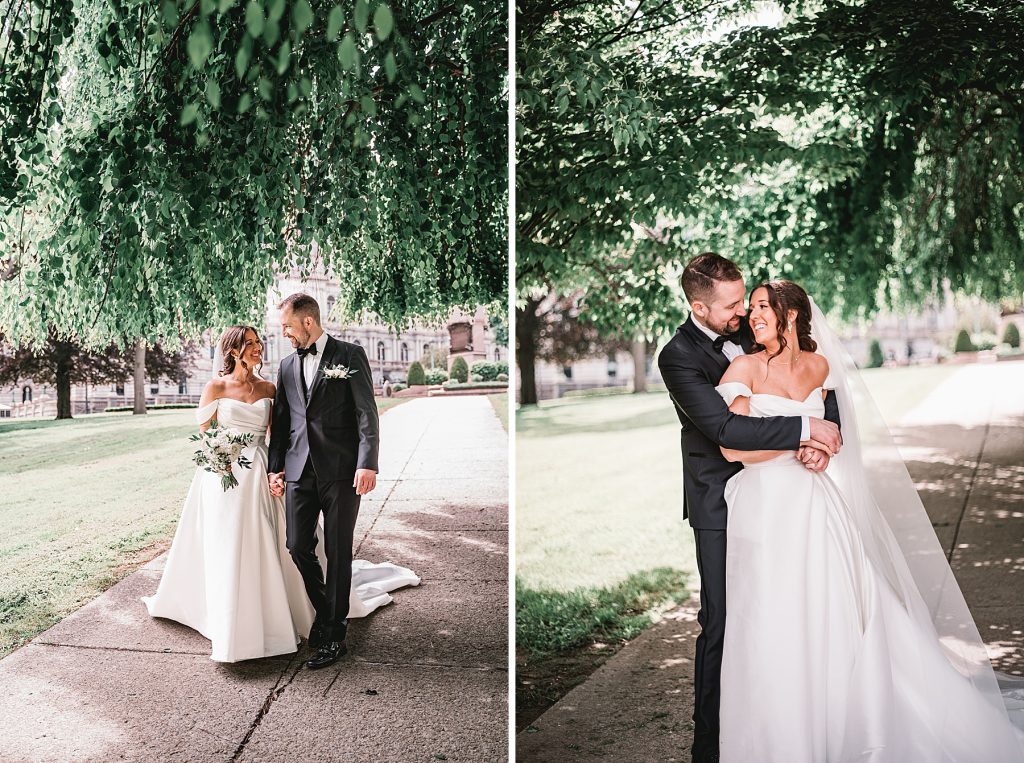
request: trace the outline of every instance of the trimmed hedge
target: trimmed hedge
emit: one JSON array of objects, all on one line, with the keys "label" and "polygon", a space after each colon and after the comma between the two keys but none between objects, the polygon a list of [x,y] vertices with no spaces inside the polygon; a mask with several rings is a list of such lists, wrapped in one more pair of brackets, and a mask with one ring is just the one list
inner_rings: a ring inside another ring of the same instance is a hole
[{"label": "trimmed hedge", "polygon": [[[150,405],[146,406],[146,410],[190,409],[194,409],[198,407],[196,404],[182,403],[177,404],[164,404]],[[116,406],[107,408],[102,412],[110,412],[114,413],[125,412],[130,412],[134,410],[134,406]]]},{"label": "trimmed hedge", "polygon": [[452,364],[450,372],[450,380],[463,383],[467,382],[469,378],[469,369],[466,360],[462,357],[457,357]]},{"label": "trimmed hedge", "polygon": [[965,352],[971,352],[977,349],[974,345],[969,334],[965,329],[961,329],[957,335],[954,348],[954,352],[958,353]]},{"label": "trimmed hedge", "polygon": [[426,384],[431,385],[439,385],[449,380],[449,377],[447,372],[441,369],[434,369],[425,372]]},{"label": "trimmed hedge", "polygon": [[407,373],[407,382],[408,386],[423,385],[427,384],[424,370],[422,366],[418,361],[414,361],[409,365]]},{"label": "trimmed hedge", "polygon": [[1015,322],[1010,322],[1007,325],[1002,338],[1003,343],[1007,344],[1013,348],[1019,348],[1021,345],[1021,339],[1020,332]]},{"label": "trimmed hedge", "polygon": [[884,362],[884,357],[882,347],[878,339],[872,339],[870,346],[868,368],[878,368],[883,366]]},{"label": "trimmed hedge", "polygon": [[473,375],[481,377],[481,381],[494,381],[498,380],[498,376],[502,374],[508,375],[509,369],[508,363],[503,361],[497,361],[493,362],[487,361],[479,361],[473,364],[471,371]]}]

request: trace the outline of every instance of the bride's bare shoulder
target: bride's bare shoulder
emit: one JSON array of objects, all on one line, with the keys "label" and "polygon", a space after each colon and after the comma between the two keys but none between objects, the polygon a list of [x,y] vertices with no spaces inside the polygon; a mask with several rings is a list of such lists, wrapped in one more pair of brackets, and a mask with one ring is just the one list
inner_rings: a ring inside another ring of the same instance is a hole
[{"label": "bride's bare shoulder", "polygon": [[732,360],[720,383],[733,382],[741,382],[745,384],[749,387],[754,378],[757,368],[763,362],[755,355],[745,355],[741,354]]},{"label": "bride's bare shoulder", "polygon": [[823,385],[827,378],[829,373],[829,365],[828,361],[823,355],[816,353],[807,353],[806,355],[808,362],[808,374],[816,385]]}]

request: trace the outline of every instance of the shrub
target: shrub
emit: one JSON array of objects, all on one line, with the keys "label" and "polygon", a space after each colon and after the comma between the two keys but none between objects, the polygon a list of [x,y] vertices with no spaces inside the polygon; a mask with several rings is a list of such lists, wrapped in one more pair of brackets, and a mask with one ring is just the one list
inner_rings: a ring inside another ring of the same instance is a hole
[{"label": "shrub", "polygon": [[485,381],[483,377],[479,374],[474,373],[470,378],[472,382],[481,382]]},{"label": "shrub", "polygon": [[882,366],[884,362],[884,357],[882,347],[878,339],[872,339],[870,346],[868,368],[878,368]]},{"label": "shrub", "polygon": [[497,381],[503,382],[507,382],[509,379],[509,377],[507,373],[499,373],[496,378]]},{"label": "shrub", "polygon": [[1021,344],[1020,332],[1015,322],[1011,322],[1007,324],[1004,332],[1002,342],[1013,348],[1019,348]]},{"label": "shrub", "polygon": [[469,369],[465,358],[461,357],[457,357],[452,364],[450,372],[450,379],[456,381],[464,383],[468,381],[469,377]]},{"label": "shrub", "polygon": [[480,376],[482,381],[496,381],[500,374],[508,374],[509,368],[507,362],[501,361],[490,362],[488,361],[479,361],[473,365],[471,374]]},{"label": "shrub", "polygon": [[426,384],[431,385],[440,385],[449,379],[447,372],[441,369],[433,369],[425,373]]},{"label": "shrub", "polygon": [[961,329],[957,335],[954,348],[954,352],[958,353],[963,352],[972,352],[976,350],[966,329]]},{"label": "shrub", "polygon": [[406,389],[406,385],[401,383],[397,383],[390,386],[391,387],[392,394],[399,392]]},{"label": "shrub", "polygon": [[414,361],[409,365],[407,373],[407,382],[409,386],[420,385],[427,384],[423,367],[418,361]]}]

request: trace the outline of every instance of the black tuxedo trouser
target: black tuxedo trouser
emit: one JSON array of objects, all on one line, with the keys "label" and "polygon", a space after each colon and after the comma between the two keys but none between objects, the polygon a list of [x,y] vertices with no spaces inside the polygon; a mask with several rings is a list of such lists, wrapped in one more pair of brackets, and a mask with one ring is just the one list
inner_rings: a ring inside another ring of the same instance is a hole
[{"label": "black tuxedo trouser", "polygon": [[721,682],[721,671],[726,615],[726,530],[695,530],[697,565],[701,583],[698,622],[702,629],[696,643],[694,682],[694,739],[692,751],[694,761],[701,760],[706,754],[719,750],[719,721]]},{"label": "black tuxedo trouser", "polygon": [[[316,612],[315,627],[321,627],[327,641],[343,641],[346,635],[351,579],[353,537],[361,498],[356,493],[351,480],[319,481],[308,460],[299,480],[287,483],[286,513],[287,517],[286,544],[291,556],[303,579],[307,594]],[[324,538],[327,566],[325,578],[316,554],[316,528],[320,512],[324,514]]]}]

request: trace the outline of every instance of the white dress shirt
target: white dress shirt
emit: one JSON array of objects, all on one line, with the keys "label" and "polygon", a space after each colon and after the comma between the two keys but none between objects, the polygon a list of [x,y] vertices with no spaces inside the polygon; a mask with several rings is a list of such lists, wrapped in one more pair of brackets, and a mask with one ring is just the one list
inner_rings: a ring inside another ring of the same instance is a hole
[{"label": "white dress shirt", "polygon": [[[725,341],[722,346],[722,351],[726,358],[730,363],[738,356],[745,353],[741,346],[731,341]],[[800,440],[803,441],[810,439],[810,430],[809,417],[806,415],[801,415],[801,431]],[[694,324],[707,336],[713,341],[719,339],[721,335],[718,334],[702,324],[694,316]]]},{"label": "white dress shirt", "polygon": [[324,331],[314,343],[317,349],[317,355],[310,353],[300,359],[303,364],[303,374],[306,385],[307,393],[310,388],[320,364],[328,338],[328,334]]}]

